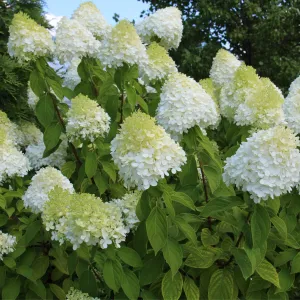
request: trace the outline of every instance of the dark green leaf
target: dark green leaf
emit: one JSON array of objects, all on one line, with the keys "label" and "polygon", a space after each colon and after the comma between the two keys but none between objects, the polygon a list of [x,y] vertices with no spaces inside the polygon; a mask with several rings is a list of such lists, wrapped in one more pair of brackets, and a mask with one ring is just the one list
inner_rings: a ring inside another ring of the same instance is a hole
[{"label": "dark green leaf", "polygon": [[125,87],[127,96],[127,100],[130,105],[132,110],[135,108],[136,102],[136,92],[134,87],[128,84],[126,84]]},{"label": "dark green leaf", "polygon": [[225,269],[220,269],[216,271],[215,271],[212,276],[210,280],[208,291],[208,300],[224,299],[228,300],[233,298],[234,286],[233,276],[232,276],[231,272]]},{"label": "dark green leaf", "polygon": [[43,136],[44,142],[46,148],[45,151],[49,151],[55,147],[58,143],[61,135],[62,129],[60,123],[56,122],[57,123],[52,123],[48,126],[47,126]]},{"label": "dark green leaf", "polygon": [[274,226],[278,232],[282,239],[286,240],[287,238],[287,228],[285,223],[280,217],[276,216],[275,216],[271,218],[271,221]]},{"label": "dark green leaf", "polygon": [[198,287],[195,283],[194,280],[187,276],[186,276],[184,280],[183,287],[184,292],[187,300],[199,300],[200,298],[200,291]]},{"label": "dark green leaf", "polygon": [[293,285],[295,279],[295,275],[294,274],[290,274],[290,272],[288,268],[282,268],[278,275],[279,277],[280,288],[278,288],[276,289],[276,293],[281,292],[285,292],[290,290],[290,289]]},{"label": "dark green leaf", "polygon": [[283,265],[288,262],[290,261],[296,256],[297,252],[296,250],[292,249],[288,249],[288,250],[281,252],[275,257],[274,266],[277,267]]},{"label": "dark green leaf", "polygon": [[203,228],[201,234],[201,240],[204,246],[206,246],[217,245],[219,241],[219,237],[216,233],[212,235],[210,230],[207,228]]},{"label": "dark green leaf", "polygon": [[97,284],[95,277],[92,271],[90,270],[86,270],[80,275],[79,282],[80,290],[85,293],[88,293],[90,297],[95,297],[98,295],[98,291]]},{"label": "dark green leaf", "polygon": [[37,117],[39,121],[43,126],[45,128],[51,124],[54,118],[55,113],[53,103],[50,95],[45,95],[41,97],[36,106],[35,111]]},{"label": "dark green leaf", "polygon": [[187,221],[183,218],[179,216],[176,216],[174,220],[174,222],[182,232],[191,242],[196,243],[197,239],[195,231],[193,227],[187,223]]},{"label": "dark green leaf", "polygon": [[121,285],[123,274],[123,272],[121,264],[117,261],[107,260],[104,265],[103,272],[103,277],[105,282],[108,286],[110,288],[116,292],[118,292],[119,289]]},{"label": "dark green leaf", "polygon": [[140,289],[139,281],[135,274],[131,271],[129,269],[125,269],[124,272],[124,276],[121,285],[122,288],[127,297],[131,300],[133,299],[137,299],[139,297]]},{"label": "dark green leaf", "polygon": [[177,300],[179,299],[182,292],[183,282],[182,276],[178,271],[173,277],[171,271],[170,271],[165,274],[165,275],[162,281],[162,291],[163,299],[168,300]]},{"label": "dark green leaf", "polygon": [[88,152],[86,156],[85,167],[85,171],[88,177],[91,178],[96,174],[97,168],[97,156],[95,152]]},{"label": "dark green leaf", "polygon": [[164,245],[165,245],[167,237],[167,225],[166,216],[163,210],[157,206],[152,209],[152,210],[146,221],[146,227],[148,238],[156,254]]},{"label": "dark green leaf", "polygon": [[138,95],[136,95],[136,100],[137,102],[144,112],[148,113],[148,106],[144,99],[140,96]]},{"label": "dark green leaf", "polygon": [[76,163],[73,161],[69,161],[65,163],[61,168],[61,170],[62,174],[68,178],[71,178],[72,174],[75,172],[76,168]]},{"label": "dark green leaf", "polygon": [[219,168],[218,168],[211,166],[204,166],[203,168],[205,176],[207,179],[211,192],[214,193],[214,191],[219,187],[221,180],[222,176],[222,170]]},{"label": "dark green leaf", "polygon": [[178,242],[169,238],[168,238],[164,247],[163,248],[163,254],[166,261],[170,267],[171,268],[172,276],[174,276],[176,274],[182,263],[183,255],[182,249]]},{"label": "dark green leaf", "polygon": [[193,268],[204,268],[202,269],[208,268],[221,256],[222,252],[222,250],[218,248],[208,247],[200,247],[198,250],[193,253],[191,253],[188,257],[185,262],[185,266],[186,265]]},{"label": "dark green leaf", "polygon": [[270,219],[268,214],[265,208],[258,204],[256,204],[254,210],[254,212],[251,218],[251,229],[253,245],[254,248],[259,248],[263,244],[264,244],[268,237],[270,229]]},{"label": "dark green leaf", "polygon": [[162,272],[162,270],[164,263],[164,259],[162,255],[158,254],[158,255],[145,262],[140,274],[140,280],[141,286],[143,286],[149,284],[153,282],[159,277]]},{"label": "dark green leaf", "polygon": [[66,299],[66,295],[63,289],[57,285],[55,284],[49,284],[51,290],[56,297],[60,300],[64,300]]},{"label": "dark green leaf", "polygon": [[300,271],[300,252],[298,252],[298,253],[293,259],[291,263],[291,272],[292,274],[299,273]]},{"label": "dark green leaf", "polygon": [[32,277],[36,280],[42,277],[46,272],[48,268],[49,264],[49,257],[47,256],[39,256],[33,263],[31,267],[33,272]]},{"label": "dark green leaf", "polygon": [[277,287],[280,288],[279,279],[277,272],[273,265],[266,260],[265,259],[257,266],[256,271],[260,276],[262,278],[267,281],[271,282],[273,284]]},{"label": "dark green leaf", "polygon": [[171,196],[172,201],[178,202],[179,203],[186,207],[190,208],[191,210],[195,210],[195,206],[193,200],[186,194],[181,192],[177,192],[173,191],[174,192],[169,192],[170,198]]},{"label": "dark green leaf", "polygon": [[118,249],[117,253],[121,260],[130,266],[135,267],[141,267],[143,264],[141,259],[139,255],[134,249],[126,247],[120,247],[122,248]]},{"label": "dark green leaf", "polygon": [[106,174],[110,177],[113,182],[117,181],[116,180],[116,171],[115,171],[113,163],[102,161],[101,162],[101,163]]},{"label": "dark green leaf", "polygon": [[232,252],[236,261],[236,262],[239,266],[245,280],[246,280],[254,273],[255,269],[254,267],[253,269],[252,263],[244,249],[243,249],[236,248],[232,249]]},{"label": "dark green leaf", "polygon": [[7,278],[7,280],[2,290],[2,298],[3,300],[6,299],[13,300],[17,299],[18,295],[19,295],[21,286],[21,282],[20,278]]}]

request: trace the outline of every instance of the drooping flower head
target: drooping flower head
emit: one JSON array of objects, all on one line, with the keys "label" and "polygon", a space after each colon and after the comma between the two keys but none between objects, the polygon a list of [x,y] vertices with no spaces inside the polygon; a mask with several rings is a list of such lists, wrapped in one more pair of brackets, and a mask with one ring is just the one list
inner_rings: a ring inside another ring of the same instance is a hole
[{"label": "drooping flower head", "polygon": [[110,124],[110,118],[108,114],[100,107],[96,101],[90,99],[86,96],[79,94],[78,96],[72,99],[72,105],[70,109],[67,113],[68,118],[66,128],[66,132],[71,141],[78,139],[93,141],[98,137],[101,137],[108,133]]},{"label": "drooping flower head", "polygon": [[213,60],[213,63],[210,72],[210,78],[212,79],[213,83],[216,87],[216,88],[220,88],[224,85],[229,84],[234,75],[234,74],[237,69],[241,64],[241,63],[234,55],[227,51],[223,49],[220,49],[217,53]]},{"label": "drooping flower head", "polygon": [[115,204],[109,202],[105,203],[99,198],[92,194],[71,194],[57,186],[49,195],[49,201],[45,203],[42,215],[42,219],[47,231],[51,231],[53,240],[58,240],[61,244],[68,240],[73,246],[74,251],[83,243],[90,245],[98,245],[104,249],[109,245],[113,243],[116,247],[120,247],[120,243],[125,240],[126,235],[128,231],[125,227],[122,218],[122,213],[119,207]]},{"label": "drooping flower head", "polygon": [[54,50],[54,44],[51,35],[46,28],[39,25],[25,14],[20,12],[15,14],[9,29],[8,51],[9,55],[18,59],[21,63],[27,61],[34,60],[39,57],[47,56],[52,54]]},{"label": "drooping flower head", "polygon": [[158,124],[162,126],[166,131],[174,136],[174,138],[178,137],[192,127],[197,126],[205,128],[211,125],[216,125],[219,119],[219,116],[216,105],[210,95],[205,92],[201,85],[191,78],[181,73],[173,73],[163,85],[160,97],[160,102],[157,109],[157,113],[156,117]]},{"label": "drooping flower head", "polygon": [[142,65],[147,62],[147,58],[146,49],[136,31],[134,27],[128,20],[122,20],[117,24],[115,26],[107,37],[107,38],[103,40],[101,48],[99,52],[99,58],[101,62],[104,66],[113,67],[119,67],[126,63],[129,65],[133,65],[135,64]]},{"label": "drooping flower head", "polygon": [[211,78],[206,78],[199,81],[200,84],[207,94],[209,94],[215,102],[217,105],[218,103],[218,94],[214,86],[213,82]]},{"label": "drooping flower head", "polygon": [[237,125],[250,125],[256,128],[262,128],[262,129],[281,124],[284,120],[282,105],[284,101],[284,98],[281,91],[267,78],[261,78],[259,85],[252,89],[254,90],[249,90],[247,94],[245,94],[245,98],[244,102],[239,105],[234,116],[234,120]]},{"label": "drooping flower head", "polygon": [[100,298],[90,297],[89,294],[81,292],[81,291],[76,289],[72,287],[71,287],[68,292],[66,296],[66,300],[100,300]]},{"label": "drooping flower head", "polygon": [[40,169],[33,177],[30,185],[25,193],[22,198],[24,202],[24,206],[31,209],[32,212],[37,213],[41,212],[45,204],[49,199],[49,192],[57,186],[66,191],[66,193],[73,193],[74,189],[68,178],[63,175],[60,171],[52,167],[48,166],[48,167]]},{"label": "drooping flower head", "polygon": [[169,75],[177,71],[175,63],[171,57],[169,56],[167,51],[161,46],[155,42],[152,42],[147,49],[148,59],[147,63],[140,66],[141,75],[144,79],[148,81],[155,80],[160,80],[165,78]]},{"label": "drooping flower head", "polygon": [[178,8],[174,7],[169,7],[157,10],[155,13],[147,17],[136,26],[138,34],[141,36],[144,42],[149,43],[154,40],[158,40],[160,44],[167,49],[175,48],[176,49],[179,45],[182,38],[183,26],[181,16],[181,12]]},{"label": "drooping flower head", "polygon": [[0,183],[11,177],[18,176],[22,177],[26,175],[30,169],[30,164],[28,160],[24,155],[24,154],[17,149],[14,143],[11,139],[7,131],[0,127]]},{"label": "drooping flower head", "polygon": [[81,4],[80,5],[74,12],[71,18],[77,21],[87,28],[96,38],[101,39],[102,39],[108,35],[111,29],[111,26],[107,23],[105,19],[99,10],[94,3],[93,3],[89,1]]},{"label": "drooping flower head", "polygon": [[261,130],[255,133],[244,142],[241,145],[234,155],[226,159],[224,169],[223,179],[227,185],[233,184],[245,191],[249,192],[254,202],[258,202],[279,196],[288,192],[295,186],[299,184],[300,176],[300,153],[297,148],[300,144],[299,140],[291,130],[282,126],[278,126],[265,130]]},{"label": "drooping flower head", "polygon": [[58,27],[56,33],[56,38],[55,42],[56,46],[56,55],[61,63],[71,62],[75,58],[81,58],[87,56],[95,57],[97,54],[101,46],[101,44],[93,35],[89,30],[76,20],[71,20],[65,17],[63,17],[58,24]]},{"label": "drooping flower head", "polygon": [[155,124],[155,119],[139,111],[134,113],[129,117],[127,117],[121,127],[120,131],[111,143],[111,154],[115,163],[119,169],[119,175],[124,181],[124,185],[128,187],[138,187],[139,190],[145,190],[152,186],[156,186],[159,179],[169,175],[170,170],[173,174],[181,170],[181,167],[186,161],[185,151],[168,135],[162,127]]},{"label": "drooping flower head", "polygon": [[139,201],[141,197],[141,193],[140,191],[136,191],[134,192],[125,194],[122,198],[123,199],[113,199],[112,202],[114,203],[121,209],[123,217],[123,221],[126,226],[126,229],[129,231],[134,228],[136,227],[136,225],[139,221],[136,214],[136,208]]},{"label": "drooping flower head", "polygon": [[16,241],[16,237],[12,235],[5,233],[3,233],[0,229],[0,260],[3,260],[3,255],[9,254],[15,250]]}]

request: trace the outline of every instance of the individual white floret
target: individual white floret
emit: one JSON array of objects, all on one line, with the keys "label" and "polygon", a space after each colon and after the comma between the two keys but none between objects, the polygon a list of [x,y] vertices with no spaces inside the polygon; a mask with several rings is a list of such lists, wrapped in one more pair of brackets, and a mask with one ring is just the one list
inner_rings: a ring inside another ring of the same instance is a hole
[{"label": "individual white floret", "polygon": [[256,203],[269,198],[274,198],[291,191],[293,187],[299,185],[300,179],[300,153],[297,148],[300,144],[299,140],[291,130],[282,126],[278,126],[265,130],[261,130],[255,133],[247,139],[247,141],[242,143],[236,153],[232,156],[226,159],[224,168],[223,179],[227,185],[234,184],[243,191],[249,192],[251,197]]},{"label": "individual white floret", "polygon": [[138,33],[142,38],[144,42],[149,43],[153,41],[158,41],[161,45],[167,49],[178,48],[182,38],[183,26],[181,16],[181,12],[178,8],[174,7],[169,7],[157,10],[155,13],[147,17],[136,26]]},{"label": "individual white floret", "polygon": [[32,212],[37,213],[41,212],[45,203],[49,200],[49,192],[57,186],[65,190],[69,193],[73,193],[74,191],[73,185],[70,182],[67,177],[66,177],[58,170],[52,167],[48,166],[48,167],[40,169],[32,178],[31,184],[26,191],[22,198],[24,202],[24,206],[31,209]]}]

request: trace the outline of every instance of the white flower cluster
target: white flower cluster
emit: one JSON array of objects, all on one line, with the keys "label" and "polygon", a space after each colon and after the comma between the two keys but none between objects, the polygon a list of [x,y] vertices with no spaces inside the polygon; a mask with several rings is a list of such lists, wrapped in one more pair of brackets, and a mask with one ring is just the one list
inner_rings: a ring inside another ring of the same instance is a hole
[{"label": "white flower cluster", "polygon": [[22,177],[26,175],[30,169],[30,164],[28,160],[23,153],[18,150],[17,146],[21,144],[22,140],[22,135],[19,130],[15,131],[17,129],[17,125],[13,123],[9,120],[4,112],[0,111],[0,182],[2,182],[8,178],[16,176]]},{"label": "white flower cluster", "polygon": [[24,202],[24,206],[31,209],[32,212],[37,213],[41,212],[45,203],[50,199],[48,195],[50,191],[54,189],[55,185],[65,190],[69,193],[73,193],[74,189],[68,178],[62,175],[62,173],[56,169],[52,167],[47,167],[39,170],[33,177],[30,185],[25,193],[22,198]]},{"label": "white flower cluster", "polygon": [[25,156],[29,159],[31,167],[37,170],[44,166],[49,166],[56,167],[60,168],[66,161],[68,143],[66,137],[62,135],[62,141],[56,151],[52,153],[48,156],[44,158],[43,154],[46,148],[43,141],[43,136],[41,132],[41,135],[38,141],[39,142],[35,142],[28,145],[25,151]]},{"label": "white flower cluster", "polygon": [[210,78],[212,79],[213,83],[217,88],[221,88],[224,85],[229,84],[235,73],[235,72],[241,64],[241,63],[234,55],[227,51],[223,49],[220,49],[217,53],[213,60],[213,63],[210,72]]},{"label": "white flower cluster", "polygon": [[116,136],[111,143],[111,154],[115,163],[118,167],[120,176],[124,181],[125,187],[133,187],[137,186],[139,190],[145,190],[152,186],[156,186],[159,179],[169,175],[169,170],[174,174],[182,169],[180,168],[186,161],[185,151],[168,135],[162,127],[155,124],[155,119],[139,111],[134,113],[129,117],[127,117],[121,127],[120,131]]},{"label": "white flower cluster", "polygon": [[96,5],[91,2],[85,2],[80,5],[78,9],[73,12],[72,19],[73,19],[79,22],[83,26],[85,26],[93,35],[99,39],[105,38],[109,33],[112,27],[108,24],[103,16],[96,6]]},{"label": "white flower cluster", "polygon": [[136,191],[134,192],[125,194],[122,198],[123,199],[113,199],[112,202],[114,203],[121,209],[123,217],[123,221],[125,225],[128,232],[132,229],[136,227],[136,225],[139,221],[136,214],[136,207],[141,197],[141,193],[140,191]]},{"label": "white flower cluster", "polygon": [[181,18],[181,12],[178,8],[174,7],[169,7],[157,10],[155,13],[147,17],[136,26],[138,34],[141,36],[144,42],[149,43],[153,40],[158,38],[161,45],[167,49],[175,48],[176,49],[179,45],[182,38],[183,26]]},{"label": "white flower cluster", "polygon": [[175,73],[170,76],[163,86],[160,98],[160,102],[157,109],[156,118],[159,125],[160,125],[177,140],[183,132],[187,132],[191,128],[198,125],[201,128],[205,128],[211,125],[216,125],[219,120],[219,115],[217,111],[217,107],[211,96],[207,94],[200,84],[195,81],[191,78],[181,73]]},{"label": "white flower cluster", "polygon": [[89,30],[76,20],[71,20],[65,17],[63,17],[59,23],[56,33],[56,38],[55,42],[56,46],[56,54],[58,58],[61,63],[71,62],[75,58],[81,58],[87,56],[95,57],[99,51],[101,44],[93,35]]},{"label": "white flower cluster", "polygon": [[66,300],[100,300],[100,298],[92,297],[91,297],[86,293],[81,292],[81,291],[76,289],[72,287],[71,287],[68,292],[66,296]]},{"label": "white flower cluster", "polygon": [[267,200],[269,197],[274,198],[290,191],[294,187],[299,184],[300,178],[300,153],[297,148],[300,144],[299,140],[290,129],[281,126],[277,126],[266,130],[261,130],[255,133],[244,142],[241,145],[234,155],[226,159],[224,168],[223,179],[227,185],[234,184],[239,188],[250,193],[251,197],[256,203],[262,200]]},{"label": "white flower cluster", "polygon": [[72,99],[72,103],[71,107],[67,113],[67,118],[66,132],[71,141],[78,139],[93,141],[98,137],[104,136],[109,131],[110,125],[110,118],[108,114],[100,107],[96,101],[90,99],[86,96],[79,94],[78,96]]},{"label": "white flower cluster", "polygon": [[145,65],[140,65],[140,72],[142,77],[147,81],[156,80],[160,80],[166,78],[170,74],[177,72],[177,69],[175,63],[171,57],[169,56],[167,51],[161,46],[155,42],[152,42],[147,49],[148,61]]},{"label": "white flower cluster", "polygon": [[284,113],[286,122],[287,122],[289,127],[292,128],[298,135],[300,132],[300,77],[299,75],[292,83],[289,89],[289,91],[288,95],[285,100],[283,106]]},{"label": "white flower cluster", "polygon": [[109,202],[105,203],[99,198],[92,194],[71,194],[67,191],[56,186],[49,194],[49,201],[46,202],[43,209],[42,219],[47,231],[51,231],[53,240],[58,240],[61,244],[68,240],[73,245],[74,251],[83,243],[90,245],[98,245],[104,249],[109,245],[113,243],[116,247],[120,247],[120,243],[125,240],[128,231],[123,222],[121,209],[115,203]]},{"label": "white flower cluster", "polygon": [[16,244],[16,237],[6,233],[3,233],[0,229],[0,260],[3,260],[3,255],[9,254],[15,250],[14,248]]},{"label": "white flower cluster", "polygon": [[29,18],[26,14],[20,12],[15,14],[11,24],[9,28],[9,38],[7,46],[9,55],[17,58],[20,62],[24,62],[29,61],[37,57],[51,55],[54,50],[54,44],[52,40],[51,34],[47,30],[47,29],[39,25],[33,20]]},{"label": "white flower cluster", "polygon": [[19,123],[18,129],[20,133],[21,137],[20,138],[20,144],[22,147],[26,147],[31,144],[37,144],[43,137],[42,132],[37,128],[35,124],[32,123],[27,121],[21,121],[23,122]]},{"label": "white flower cluster", "polygon": [[130,65],[136,64],[141,65],[147,63],[147,56],[146,49],[136,31],[134,27],[128,20],[122,20],[113,27],[109,35],[102,42],[101,48],[99,52],[99,58],[101,62],[104,66],[113,67],[119,67],[126,63]]},{"label": "white flower cluster", "polygon": [[229,84],[222,86],[219,101],[221,114],[238,125],[249,125],[262,129],[277,125],[282,124],[284,120],[284,116],[282,106],[284,99],[280,90],[267,78],[260,78],[252,67],[242,64],[236,71]]},{"label": "white flower cluster", "polygon": [[69,67],[68,67],[66,72],[63,76],[63,85],[71,89],[72,91],[81,81],[81,79],[77,71],[78,65],[80,64],[81,60],[78,58],[74,58],[70,63]]}]

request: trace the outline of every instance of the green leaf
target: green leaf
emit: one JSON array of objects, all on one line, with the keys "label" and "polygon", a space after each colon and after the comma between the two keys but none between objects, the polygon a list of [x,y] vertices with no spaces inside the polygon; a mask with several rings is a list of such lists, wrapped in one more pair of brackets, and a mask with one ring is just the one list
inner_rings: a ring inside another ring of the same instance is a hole
[{"label": "green leaf", "polygon": [[280,288],[279,279],[277,272],[273,265],[266,260],[265,259],[257,266],[256,271],[259,275],[259,276],[265,280],[270,282],[276,286],[276,287]]},{"label": "green leaf", "polygon": [[61,171],[63,175],[70,179],[73,173],[75,172],[76,168],[76,163],[73,161],[69,161],[67,162],[61,167]]},{"label": "green leaf", "polygon": [[128,84],[126,84],[125,87],[127,96],[127,100],[130,105],[132,110],[135,108],[136,102],[136,93],[135,88]]},{"label": "green leaf", "polygon": [[33,263],[31,269],[32,267],[33,272],[33,276],[32,277],[36,280],[42,277],[46,272],[48,268],[49,264],[49,257],[47,256],[39,256]]},{"label": "green leaf", "polygon": [[183,280],[181,275],[178,271],[173,277],[171,271],[170,271],[165,274],[165,275],[162,281],[162,291],[163,299],[168,300],[177,300],[180,298],[182,291],[183,284]]},{"label": "green leaf", "polygon": [[61,100],[63,99],[64,95],[64,91],[62,85],[58,82],[49,78],[48,76],[46,79],[47,82],[53,90],[53,91],[57,97]]},{"label": "green leaf", "polygon": [[103,277],[105,282],[108,286],[110,288],[115,292],[119,292],[118,291],[121,285],[123,274],[123,272],[121,264],[117,261],[113,261],[109,259],[105,262],[103,270]]},{"label": "green leaf", "polygon": [[221,169],[211,166],[204,166],[203,168],[206,179],[207,177],[208,184],[212,193],[219,187],[221,181],[221,177],[222,173]]},{"label": "green leaf", "polygon": [[233,298],[234,286],[233,276],[232,276],[231,272],[225,269],[220,269],[216,271],[215,271],[212,276],[210,280],[208,291],[208,300],[224,299],[224,300]]},{"label": "green leaf", "polygon": [[244,205],[244,201],[240,198],[235,196],[232,196],[228,197],[220,197],[213,199],[212,199],[205,205],[203,210],[201,214],[201,216],[206,217],[216,215],[214,214],[226,211],[227,211],[236,206]]},{"label": "green leaf", "polygon": [[124,276],[121,285],[122,288],[127,297],[131,300],[133,299],[137,299],[139,297],[140,289],[139,281],[135,274],[131,271],[129,269],[125,269],[124,272]]},{"label": "green leaf", "polygon": [[114,168],[114,164],[109,162],[101,161],[102,166],[106,174],[110,177],[113,182],[117,181],[116,180],[116,172]]},{"label": "green leaf", "polygon": [[176,274],[182,263],[183,255],[182,249],[178,242],[169,238],[168,238],[164,247],[163,248],[163,254],[166,261],[170,267],[171,268],[172,276],[174,276]]},{"label": "green leaf", "polygon": [[16,267],[16,263],[14,259],[10,257],[4,257],[3,260],[3,262],[8,268],[13,269]]},{"label": "green leaf", "polygon": [[179,216],[176,216],[174,220],[174,222],[179,228],[182,232],[191,242],[196,243],[197,239],[196,234],[194,228],[190,225],[188,224],[186,220]]},{"label": "green leaf", "polygon": [[119,96],[117,95],[109,95],[108,97],[107,95],[107,100],[105,105],[105,109],[106,111],[109,115],[111,119],[111,121],[115,121],[117,117],[119,102]]},{"label": "green leaf", "polygon": [[170,193],[166,192],[164,192],[163,195],[164,202],[168,211],[169,214],[173,217],[175,217],[175,210],[172,203],[172,199],[170,195]]},{"label": "green leaf", "polygon": [[3,300],[6,299],[13,300],[17,299],[18,295],[19,295],[21,286],[21,280],[18,278],[8,278],[2,290],[2,298]]},{"label": "green leaf", "polygon": [[181,168],[183,170],[177,174],[180,180],[180,182],[182,186],[186,186],[190,185],[194,186],[198,184],[198,173],[197,166],[194,155],[188,155],[186,164]]},{"label": "green leaf", "polygon": [[55,284],[49,284],[51,290],[56,297],[60,300],[64,300],[66,299],[66,295],[63,289],[57,285]]},{"label": "green leaf", "polygon": [[80,290],[85,293],[87,293],[92,297],[97,297],[98,295],[98,289],[96,280],[94,275],[92,271],[90,270],[86,270],[81,274],[79,278],[79,282]]},{"label": "green leaf", "polygon": [[0,207],[5,210],[6,206],[6,199],[2,196],[4,195],[0,195]]},{"label": "green leaf", "polygon": [[46,289],[42,281],[40,280],[36,281],[38,282],[33,282],[29,284],[28,288],[32,291],[38,296],[44,300],[46,300]]},{"label": "green leaf", "polygon": [[100,195],[101,195],[107,190],[108,186],[106,178],[103,176],[102,176],[100,172],[97,172],[95,176],[94,175],[94,180],[97,187],[99,191]]},{"label": "green leaf", "polygon": [[140,96],[138,95],[136,95],[136,100],[139,105],[142,109],[142,110],[148,114],[148,106],[144,99]]},{"label": "green leaf", "polygon": [[54,118],[55,112],[52,100],[50,95],[45,95],[41,97],[37,104],[35,109],[35,113],[39,122],[43,125],[44,129],[45,128],[51,124]]},{"label": "green leaf", "polygon": [[287,238],[287,227],[285,223],[280,217],[276,216],[275,216],[271,218],[271,221],[274,226],[278,232],[282,239],[286,240]]},{"label": "green leaf", "polygon": [[295,279],[295,275],[294,274],[290,274],[290,272],[288,268],[282,268],[278,275],[279,277],[280,288],[278,288],[276,289],[276,293],[289,291],[290,289],[293,285]]},{"label": "green leaf", "polygon": [[56,122],[57,123],[52,123],[48,126],[47,126],[43,136],[44,143],[46,148],[45,151],[49,151],[57,146],[58,142],[59,144],[60,137],[62,130],[60,123]]},{"label": "green leaf", "polygon": [[201,240],[204,246],[206,246],[217,245],[219,241],[219,237],[216,232],[213,236],[208,228],[203,228],[201,234]]},{"label": "green leaf", "polygon": [[194,252],[189,255],[185,262],[185,266],[186,265],[193,268],[204,268],[202,269],[208,268],[218,259],[222,253],[222,250],[218,248],[208,247],[200,247]]},{"label": "green leaf", "polygon": [[182,192],[178,192],[172,191],[174,192],[168,192],[172,200],[173,201],[177,202],[181,204],[186,207],[190,208],[191,210],[195,210],[195,206],[193,200],[186,194]]},{"label": "green leaf", "polygon": [[200,291],[196,284],[195,284],[194,280],[187,276],[186,276],[184,280],[183,287],[184,292],[187,300],[199,300],[200,298]]},{"label": "green leaf", "polygon": [[98,162],[97,161],[97,156],[95,152],[88,152],[86,156],[85,167],[85,172],[89,178],[91,178],[96,174]]},{"label": "green leaf", "polygon": [[300,271],[300,252],[298,252],[298,253],[293,259],[291,263],[291,274],[299,273]]},{"label": "green leaf", "polygon": [[262,244],[264,244],[268,237],[270,229],[270,220],[269,215],[265,208],[258,204],[256,204],[254,208],[254,212],[251,218],[251,229],[253,245],[254,248],[260,248]]},{"label": "green leaf", "polygon": [[122,247],[117,250],[117,254],[121,259],[124,262],[129,265],[133,267],[141,267],[143,264],[141,259],[139,255],[134,249],[126,247]]},{"label": "green leaf", "polygon": [[163,210],[157,206],[152,209],[152,210],[146,221],[146,227],[148,238],[150,242],[152,247],[156,253],[165,245],[167,237],[167,223],[166,216]]},{"label": "green leaf", "polygon": [[29,279],[34,281],[33,276],[33,272],[32,268],[29,267],[25,265],[21,265],[17,267],[16,272],[21,275]]},{"label": "green leaf", "polygon": [[277,267],[285,264],[290,261],[296,256],[298,252],[296,250],[292,249],[288,249],[285,251],[281,252],[275,257],[274,266]]},{"label": "green leaf", "polygon": [[31,72],[30,77],[30,86],[33,92],[39,97],[41,97],[47,90],[47,88],[43,74],[36,69],[35,69]]},{"label": "green leaf", "polygon": [[164,259],[162,255],[159,254],[145,262],[143,267],[140,273],[140,282],[141,286],[145,285],[150,284],[156,280],[160,275],[162,273],[162,269],[164,265]]},{"label": "green leaf", "polygon": [[244,249],[235,248],[231,250],[233,254],[236,262],[240,268],[241,271],[245,280],[246,280],[254,273],[255,269],[253,266],[251,261]]},{"label": "green leaf", "polygon": [[0,214],[0,227],[5,225],[7,223],[8,219],[8,217],[6,215],[2,214]]}]

